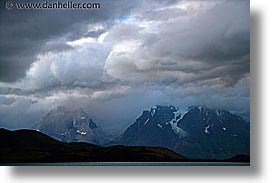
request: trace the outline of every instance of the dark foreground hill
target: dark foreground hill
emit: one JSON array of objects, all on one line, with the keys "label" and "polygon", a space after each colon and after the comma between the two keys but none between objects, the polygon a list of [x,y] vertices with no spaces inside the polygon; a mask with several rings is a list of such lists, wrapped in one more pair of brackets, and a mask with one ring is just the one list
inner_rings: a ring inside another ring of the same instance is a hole
[{"label": "dark foreground hill", "polygon": [[25,130],[9,131],[4,129],[0,129],[0,162],[3,163],[36,162],[176,162],[187,161],[187,159],[180,155],[168,149],[159,147],[139,147],[135,146],[131,147],[123,146],[102,147],[86,143],[64,143],[56,140],[46,135],[36,131],[30,130]]},{"label": "dark foreground hill", "polygon": [[[81,142],[67,143],[58,141],[40,132],[31,130],[23,130],[11,131],[4,129],[0,129],[0,163],[29,163],[38,162],[42,163],[59,162],[182,162],[201,161],[188,159],[166,148],[158,147],[134,146],[122,146],[120,145],[116,146],[102,147],[95,145]],[[245,155],[240,155],[227,160],[222,160],[225,162],[249,162],[249,157]],[[202,161],[208,161],[207,159]]]}]

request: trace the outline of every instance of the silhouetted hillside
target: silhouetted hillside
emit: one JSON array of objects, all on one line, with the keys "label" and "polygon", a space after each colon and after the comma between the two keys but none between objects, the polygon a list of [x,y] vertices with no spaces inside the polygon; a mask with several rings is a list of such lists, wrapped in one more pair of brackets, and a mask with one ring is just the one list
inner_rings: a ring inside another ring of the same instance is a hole
[{"label": "silhouetted hillside", "polygon": [[30,130],[25,130],[9,131],[4,129],[0,129],[0,162],[4,163],[33,162],[175,162],[188,161],[184,157],[165,148],[159,147],[139,147],[135,146],[131,147],[123,146],[102,147],[86,143],[66,143],[60,142],[46,135],[36,131]]},{"label": "silhouetted hillside", "polygon": [[166,148],[160,147],[132,146],[121,146],[121,145],[106,147],[102,147],[95,145],[82,142],[65,143],[56,140],[40,132],[31,130],[23,130],[11,131],[4,129],[0,129],[0,163],[16,163],[49,162],[249,162],[249,156],[243,155],[238,155],[226,160],[200,160],[198,159],[194,160],[188,159]]}]

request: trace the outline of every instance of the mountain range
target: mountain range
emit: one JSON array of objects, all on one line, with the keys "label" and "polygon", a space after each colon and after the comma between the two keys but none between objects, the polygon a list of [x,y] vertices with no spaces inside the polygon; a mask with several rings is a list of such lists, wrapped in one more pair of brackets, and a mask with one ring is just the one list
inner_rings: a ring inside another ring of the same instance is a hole
[{"label": "mountain range", "polygon": [[118,144],[130,146],[159,146],[168,148],[190,159],[226,159],[239,154],[250,155],[250,132],[249,123],[245,121],[240,117],[224,110],[213,110],[198,106],[190,107],[184,112],[179,111],[176,107],[170,106],[156,106],[148,110],[144,110],[140,117],[120,136],[110,143],[111,145]]},{"label": "mountain range", "polygon": [[83,109],[73,110],[66,109],[65,107],[59,107],[51,111],[36,125],[33,128],[58,140],[65,142],[85,142],[103,146],[112,146],[116,145],[133,146],[139,146],[162,147],[167,148],[190,159],[201,159],[224,160],[240,154],[250,155],[250,125],[243,118],[228,111],[222,110],[214,110],[199,106],[192,106],[183,111],[173,106],[163,106],[157,105],[148,110],[144,110],[140,116],[120,135],[113,140],[108,141],[98,126],[88,115]]}]

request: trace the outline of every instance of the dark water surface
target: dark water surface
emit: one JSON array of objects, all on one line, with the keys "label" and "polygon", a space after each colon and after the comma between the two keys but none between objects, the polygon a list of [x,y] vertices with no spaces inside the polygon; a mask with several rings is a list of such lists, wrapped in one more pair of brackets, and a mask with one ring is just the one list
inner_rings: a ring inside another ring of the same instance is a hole
[{"label": "dark water surface", "polygon": [[250,166],[250,163],[242,162],[63,162],[59,163],[18,163],[4,164],[0,164],[2,166]]}]

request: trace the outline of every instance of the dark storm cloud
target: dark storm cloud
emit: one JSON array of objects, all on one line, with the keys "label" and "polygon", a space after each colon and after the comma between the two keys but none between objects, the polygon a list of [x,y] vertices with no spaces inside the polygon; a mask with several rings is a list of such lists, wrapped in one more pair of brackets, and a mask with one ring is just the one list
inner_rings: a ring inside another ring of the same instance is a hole
[{"label": "dark storm cloud", "polygon": [[[104,0],[100,1],[101,5],[101,10],[22,10],[6,10],[5,8],[1,8],[0,15],[0,41],[1,39],[0,48],[0,81],[7,82],[11,82],[23,77],[26,71],[30,66],[30,64],[34,62],[39,51],[44,50],[44,43],[53,39],[57,39],[62,36],[67,36],[67,39],[72,40],[81,37],[87,30],[85,25],[97,22],[105,21],[106,22],[116,17],[123,16],[129,12],[132,8],[136,6],[138,2],[134,1],[127,1],[125,0],[113,1]],[[26,0],[24,1],[20,0],[12,2],[31,2]],[[4,7],[4,2],[2,2],[0,6]],[[37,2],[45,2],[43,1],[34,1]]]},{"label": "dark storm cloud", "polygon": [[[118,28],[113,29],[113,33],[108,35],[118,40],[124,38],[119,36],[128,29],[127,26],[132,27],[129,35],[128,42],[120,43],[120,47],[131,47],[133,49],[113,51],[110,55],[105,66],[109,74],[116,78],[130,82],[160,81],[179,84],[183,84],[197,81],[217,78],[224,82],[224,86],[232,86],[246,74],[249,72],[249,56],[250,52],[249,27],[249,1],[209,1],[211,4],[202,4],[208,1],[185,1],[190,4],[185,4],[167,8],[157,9],[149,13],[141,13],[136,16],[136,20],[130,21],[127,25],[122,25]],[[135,21],[150,24],[141,29],[139,25],[134,30]],[[182,13],[176,14],[171,14],[170,11]],[[197,11],[199,6],[202,6],[201,11]],[[166,16],[163,16],[163,12],[166,12]]]},{"label": "dark storm cloud", "polygon": [[[222,64],[226,61],[231,60],[235,60],[249,54],[250,49],[249,16],[247,16],[249,13],[249,1],[230,1],[222,3],[216,5],[209,11],[203,13],[199,16],[195,17],[190,24],[194,27],[192,36],[193,44],[190,51],[189,56],[195,59],[203,60],[209,62],[214,62]],[[186,41],[191,41],[187,39]]]}]

